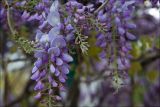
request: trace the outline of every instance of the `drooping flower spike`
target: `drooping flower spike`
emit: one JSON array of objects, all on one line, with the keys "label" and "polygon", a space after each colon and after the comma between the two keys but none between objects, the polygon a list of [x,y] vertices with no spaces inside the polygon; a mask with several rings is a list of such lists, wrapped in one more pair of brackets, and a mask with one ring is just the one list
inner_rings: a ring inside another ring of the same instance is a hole
[{"label": "drooping flower spike", "polygon": [[[69,54],[67,50],[67,44],[64,36],[59,34],[62,29],[60,29],[59,24],[60,26],[60,21],[59,23],[60,18],[57,7],[58,7],[58,0],[56,0],[52,5],[50,9],[50,12],[47,18],[47,22],[54,28],[51,28],[49,32],[44,33],[38,30],[36,35],[37,47],[38,50],[35,51],[35,55],[34,55],[37,60],[34,65],[32,72],[33,74],[31,77],[31,79],[35,80],[37,83],[34,88],[35,91],[38,91],[38,94],[34,97],[37,98],[44,97],[44,90],[47,90],[49,95],[50,94],[52,93],[52,97],[53,95],[55,99],[53,100],[59,100],[61,99],[59,95],[56,95],[55,90],[57,90],[57,88],[62,89],[65,82],[67,78],[67,76],[66,76],[69,72],[69,67],[68,63],[72,62],[74,60],[73,59]],[[55,15],[56,12],[56,17]]]}]

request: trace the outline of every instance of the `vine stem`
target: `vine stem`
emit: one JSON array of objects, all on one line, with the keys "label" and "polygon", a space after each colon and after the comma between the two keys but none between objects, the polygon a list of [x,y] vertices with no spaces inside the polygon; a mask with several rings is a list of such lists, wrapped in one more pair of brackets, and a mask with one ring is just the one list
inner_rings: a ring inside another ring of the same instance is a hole
[{"label": "vine stem", "polygon": [[[51,107],[52,106],[51,101],[51,97],[49,93],[49,103],[48,107]],[[49,70],[49,66],[51,63],[49,60],[49,64],[47,68],[49,72],[49,75],[51,75],[50,71]],[[49,91],[51,88],[51,84],[49,84]]]},{"label": "vine stem", "polygon": [[[113,30],[114,28],[113,32],[114,30],[113,37],[113,42],[114,48],[113,46],[114,50],[113,49],[114,53],[114,70],[115,68],[114,75],[116,77],[113,77],[117,80],[113,80],[117,83],[118,83],[119,86],[118,80],[119,76],[118,71],[118,66],[117,57],[118,59],[117,50],[119,48],[115,48],[117,47],[116,40],[117,29],[116,31],[114,27]],[[114,93],[115,95],[118,91],[119,87],[120,86],[116,87],[116,91]],[[116,25],[116,27],[117,27],[117,26]]]},{"label": "vine stem", "polygon": [[16,35],[16,32],[13,27],[11,23],[10,16],[10,8],[7,0],[4,0],[6,5],[7,5],[7,19],[8,25],[10,30],[13,35]]},{"label": "vine stem", "polygon": [[106,0],[94,13],[95,15],[108,4],[109,0]]}]

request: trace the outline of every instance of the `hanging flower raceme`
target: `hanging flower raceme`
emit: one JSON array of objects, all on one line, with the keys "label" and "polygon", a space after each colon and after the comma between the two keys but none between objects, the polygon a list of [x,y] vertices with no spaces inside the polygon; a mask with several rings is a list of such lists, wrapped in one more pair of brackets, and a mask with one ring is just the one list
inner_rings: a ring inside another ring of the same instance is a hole
[{"label": "hanging flower raceme", "polygon": [[93,13],[94,7],[93,9],[93,4],[89,4],[86,6],[81,3],[80,3],[76,1],[70,1],[65,4],[65,7],[63,11],[66,15],[67,13],[67,17],[64,16],[65,29],[68,31],[67,38],[70,42],[74,41],[75,44],[79,46],[83,54],[87,54],[88,48],[90,47],[87,41],[87,39],[89,35],[89,33],[92,27],[91,27],[89,22],[88,19],[89,16],[87,15],[90,14],[92,11]]},{"label": "hanging flower raceme", "polygon": [[[44,33],[40,31],[37,31],[36,39],[37,45],[37,50],[35,51],[35,55],[34,55],[37,60],[34,64],[34,67],[33,67],[31,79],[36,81],[37,83],[34,88],[35,91],[38,91],[38,94],[34,97],[38,99],[46,95],[44,94],[52,95],[52,99],[56,100],[60,100],[60,96],[59,95],[58,90],[64,90],[64,84],[67,78],[67,76],[66,76],[69,72],[69,67],[68,63],[72,62],[74,60],[73,59],[68,53],[67,44],[65,39],[63,35],[60,35],[60,29],[61,31],[60,22],[60,17],[58,11],[57,12],[58,1],[55,1],[52,5],[47,19],[49,24],[54,27],[47,33]],[[56,13],[56,17],[55,15]],[[56,19],[56,23],[55,21]]]},{"label": "hanging flower raceme", "polygon": [[113,1],[109,1],[105,8],[98,12],[97,18],[101,24],[106,25],[107,32],[104,31],[104,32],[99,31],[99,32],[97,36],[97,46],[101,47],[104,50],[100,53],[100,57],[103,59],[106,58],[108,62],[109,66],[111,63],[115,66],[117,66],[116,70],[126,70],[129,68],[130,64],[129,63],[129,59],[131,58],[131,54],[130,56],[129,52],[131,50],[131,46],[130,41],[134,40],[137,38],[133,34],[128,31],[131,29],[133,29],[137,26],[129,20],[132,18],[132,15],[134,8],[135,1],[134,0],[130,1],[121,1],[111,0]]},{"label": "hanging flower raceme", "polygon": [[[34,65],[34,67],[32,71],[33,74],[31,78],[32,79],[37,81],[37,83],[34,89],[36,91],[42,91],[48,88],[46,83],[46,79],[48,79],[48,82],[50,86],[51,84],[51,89],[48,91],[53,90],[54,87],[63,88],[63,82],[64,84],[67,78],[66,75],[67,74],[69,73],[69,68],[68,63],[72,61],[73,61],[73,59],[67,52],[66,46],[66,42],[63,37],[63,36],[58,35],[54,36],[54,38],[51,42],[47,41],[49,39],[47,34],[43,34],[41,31],[42,35],[41,37],[39,40],[39,44],[38,48],[40,48],[40,50],[35,51],[35,55],[34,55],[37,60]],[[39,92],[38,95],[40,94]]]}]

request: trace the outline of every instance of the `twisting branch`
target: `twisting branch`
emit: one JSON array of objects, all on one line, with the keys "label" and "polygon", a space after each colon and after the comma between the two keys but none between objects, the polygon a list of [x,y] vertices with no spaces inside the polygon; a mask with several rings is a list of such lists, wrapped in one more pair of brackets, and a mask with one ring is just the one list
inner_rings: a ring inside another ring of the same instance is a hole
[{"label": "twisting branch", "polygon": [[13,29],[10,18],[10,8],[7,0],[4,0],[7,7],[7,19],[8,25],[10,30],[13,35],[16,35],[16,31]]},{"label": "twisting branch", "polygon": [[153,52],[149,53],[145,55],[146,56],[141,58],[143,59],[139,59],[139,62],[143,65],[141,66],[145,67],[153,62],[158,59],[160,59],[160,53],[159,55],[160,51],[160,50],[156,50]]},{"label": "twisting branch", "polygon": [[137,59],[132,59],[132,61],[137,61],[144,67],[155,61],[155,60],[160,58],[160,53],[159,55],[160,51],[160,50],[156,49],[158,50],[155,50],[152,52],[149,51],[144,53],[145,54],[143,54]]},{"label": "twisting branch", "polygon": [[18,103],[19,102],[23,100],[31,94],[31,92],[29,90],[30,86],[33,84],[32,80],[29,80],[27,83],[27,84],[24,89],[24,90],[20,96],[11,102],[3,106],[6,107],[11,107]]},{"label": "twisting branch", "polygon": [[94,13],[95,15],[108,4],[109,0],[106,0]]},{"label": "twisting branch", "polygon": [[8,25],[12,35],[14,35],[12,37],[13,41],[14,39],[18,45],[20,45],[21,48],[27,53],[32,53],[34,49],[34,42],[24,39],[26,38],[20,37],[19,38],[17,31],[15,30],[14,29],[11,23],[10,14],[10,7],[7,1],[8,0],[4,0],[7,7],[7,19]]},{"label": "twisting branch", "polygon": [[26,58],[20,58],[20,59],[8,60],[7,62],[9,63],[21,61],[25,61],[29,59]]}]

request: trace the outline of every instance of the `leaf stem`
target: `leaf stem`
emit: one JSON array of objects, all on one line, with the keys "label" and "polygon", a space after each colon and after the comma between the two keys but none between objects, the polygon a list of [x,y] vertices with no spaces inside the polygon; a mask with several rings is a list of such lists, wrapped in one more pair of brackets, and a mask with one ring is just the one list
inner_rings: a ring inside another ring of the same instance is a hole
[{"label": "leaf stem", "polygon": [[107,0],[96,10],[95,11],[94,13],[95,15],[108,4],[109,0]]}]

